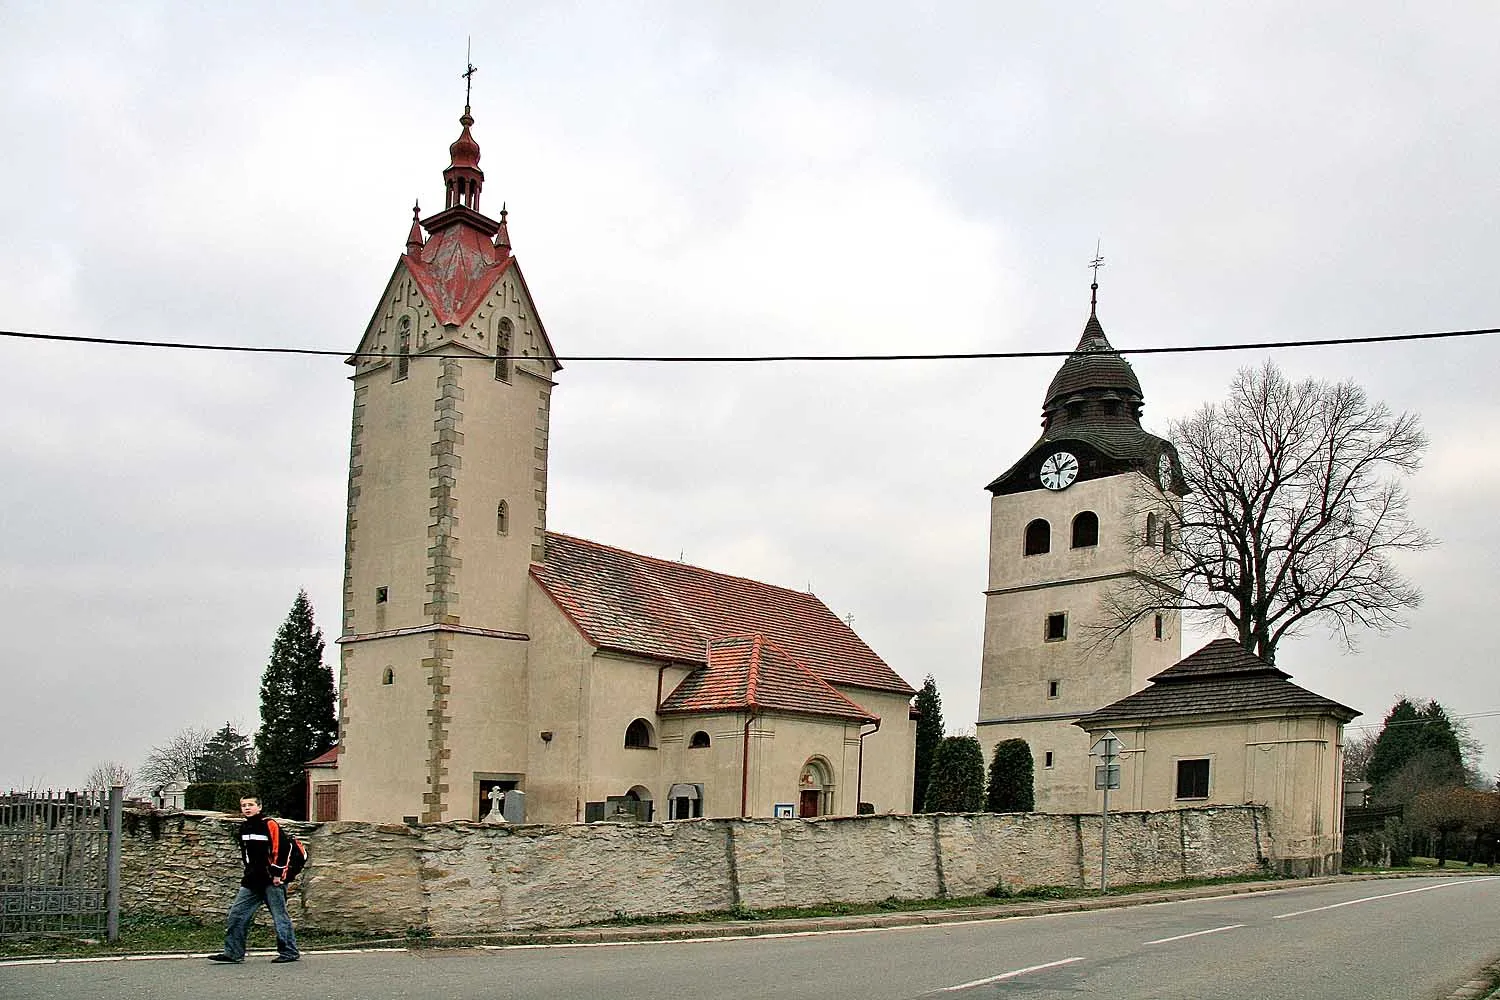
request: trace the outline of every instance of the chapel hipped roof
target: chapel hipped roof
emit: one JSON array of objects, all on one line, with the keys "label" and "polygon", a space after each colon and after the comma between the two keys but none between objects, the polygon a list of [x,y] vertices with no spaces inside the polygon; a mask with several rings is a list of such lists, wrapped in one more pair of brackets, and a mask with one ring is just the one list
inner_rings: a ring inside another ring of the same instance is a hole
[{"label": "chapel hipped roof", "polygon": [[771,711],[839,718],[860,723],[873,722],[879,719],[843,695],[769,639],[757,634],[710,640],[706,665],[685,678],[658,709],[661,714],[758,711]]},{"label": "chapel hipped roof", "polygon": [[[756,635],[767,641],[761,650],[774,649],[824,683],[892,692],[909,697],[916,692],[815,595],[636,553],[559,533],[547,532],[545,562],[533,565],[530,573],[594,646],[635,656],[708,667],[722,678],[736,645],[729,643],[714,654],[714,644]],[[789,677],[774,653],[766,676]]]},{"label": "chapel hipped roof", "polygon": [[1255,656],[1232,639],[1217,639],[1152,678],[1150,686],[1085,716],[1074,724],[1089,730],[1116,724],[1203,715],[1245,715],[1260,712],[1301,715],[1328,714],[1345,723],[1358,716],[1360,712],[1291,683],[1287,673]]}]

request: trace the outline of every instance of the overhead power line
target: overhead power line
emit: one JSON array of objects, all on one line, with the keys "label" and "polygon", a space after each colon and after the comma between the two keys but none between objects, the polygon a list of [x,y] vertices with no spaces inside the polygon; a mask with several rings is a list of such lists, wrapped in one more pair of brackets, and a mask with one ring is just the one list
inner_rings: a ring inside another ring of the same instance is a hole
[{"label": "overhead power line", "polygon": [[[989,360],[1068,357],[1076,352],[1065,350],[1037,351],[969,352],[891,354],[663,355],[559,355],[556,360],[563,363],[602,362],[635,363],[742,363],[932,361]],[[1115,349],[1121,355],[1212,353],[1239,351],[1389,343],[1476,337],[1500,333],[1500,327],[1465,330],[1332,338],[1188,345]],[[0,337],[103,346],[356,358],[394,358],[400,355],[384,352],[353,352],[329,349],[184,342],[95,337],[20,331],[0,331]],[[474,353],[450,354],[434,353],[411,353],[412,358],[472,358]],[[483,358],[497,357],[477,352]],[[521,360],[520,356],[510,355],[511,360]]]}]

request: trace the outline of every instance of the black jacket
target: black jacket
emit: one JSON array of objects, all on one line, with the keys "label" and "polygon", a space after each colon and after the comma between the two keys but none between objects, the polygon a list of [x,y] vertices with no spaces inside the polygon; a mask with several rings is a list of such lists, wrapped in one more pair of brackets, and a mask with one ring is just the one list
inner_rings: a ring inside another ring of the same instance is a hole
[{"label": "black jacket", "polygon": [[241,886],[253,888],[263,888],[271,884],[273,876],[285,879],[291,844],[290,838],[283,833],[276,821],[261,814],[245,819],[241,826],[238,834],[244,868]]}]

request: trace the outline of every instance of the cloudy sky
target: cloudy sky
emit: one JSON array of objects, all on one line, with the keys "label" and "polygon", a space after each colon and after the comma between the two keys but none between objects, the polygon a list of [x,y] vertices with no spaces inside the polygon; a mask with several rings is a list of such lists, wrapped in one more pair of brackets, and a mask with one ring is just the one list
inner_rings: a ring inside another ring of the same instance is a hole
[{"label": "cloudy sky", "polygon": [[[414,196],[434,207],[463,96],[464,38],[474,36],[474,108],[491,212],[508,201],[513,242],[556,348],[565,355],[950,352],[1070,349],[1088,313],[1088,261],[1102,240],[1101,321],[1118,348],[1496,327],[1498,21],[1493,3],[1195,4],[694,3],[359,5],[279,5],[0,3],[0,329],[117,338],[353,349],[403,245]],[[272,639],[299,587],[308,589],[332,647],[339,619],[350,390],[340,359],[182,352],[0,339],[0,691],[0,785],[72,785],[107,758],[132,764],[185,725],[257,724],[258,683]],[[755,365],[567,364],[554,399],[550,528],[817,593],[912,683],[936,676],[951,731],[976,720],[990,482],[1036,439],[1043,390],[1059,362],[1049,360]],[[1487,772],[1500,770],[1500,698],[1491,605],[1496,576],[1500,338],[1136,359],[1152,430],[1222,394],[1237,368],[1273,357],[1292,377],[1354,378],[1394,409],[1418,411],[1432,440],[1425,468],[1409,482],[1413,513],[1443,544],[1401,562],[1428,597],[1402,633],[1365,635],[1354,655],[1317,632],[1283,646],[1279,663],[1301,684],[1379,719],[1399,694],[1437,698],[1488,746]]]}]

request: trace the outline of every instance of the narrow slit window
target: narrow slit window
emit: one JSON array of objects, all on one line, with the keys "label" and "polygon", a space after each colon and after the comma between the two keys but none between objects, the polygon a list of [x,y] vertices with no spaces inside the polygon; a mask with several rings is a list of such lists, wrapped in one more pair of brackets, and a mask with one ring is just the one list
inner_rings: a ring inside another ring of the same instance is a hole
[{"label": "narrow slit window", "polygon": [[1164,618],[1162,614],[1156,614],[1154,618],[1154,637],[1156,641],[1161,641],[1164,637]]},{"label": "narrow slit window", "polygon": [[381,681],[382,685],[388,686],[393,684],[394,680],[394,673],[393,668],[388,666],[384,669]]},{"label": "narrow slit window", "polygon": [[1050,699],[1055,699],[1059,697],[1060,693],[1060,680],[1053,679],[1047,682],[1047,697]]},{"label": "narrow slit window", "polygon": [[1149,547],[1153,547],[1157,544],[1158,521],[1155,513],[1148,513],[1145,530],[1145,545]]},{"label": "narrow slit window", "polygon": [[408,377],[411,343],[411,321],[409,317],[403,316],[399,322],[398,335],[398,355],[394,366],[393,381],[399,381]]},{"label": "narrow slit window", "polygon": [[497,505],[496,521],[497,529],[497,534],[503,536],[507,535],[509,530],[509,513],[508,502],[505,500],[500,500]]},{"label": "narrow slit window", "polygon": [[504,382],[509,382],[511,378],[511,359],[513,326],[509,318],[501,318],[498,324],[495,341],[496,358],[495,363],[495,379]]}]

